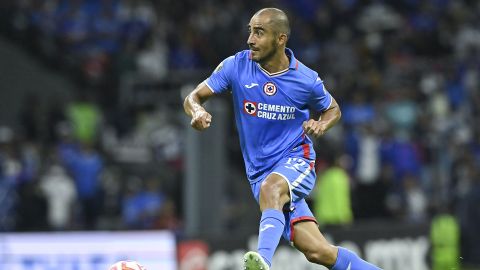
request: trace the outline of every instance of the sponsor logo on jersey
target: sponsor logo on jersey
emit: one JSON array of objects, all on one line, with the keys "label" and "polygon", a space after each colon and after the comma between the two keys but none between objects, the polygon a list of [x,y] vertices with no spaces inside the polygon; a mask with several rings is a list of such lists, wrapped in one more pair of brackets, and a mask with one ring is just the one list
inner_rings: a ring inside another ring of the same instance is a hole
[{"label": "sponsor logo on jersey", "polygon": [[257,103],[255,102],[247,101],[245,100],[243,104],[244,112],[246,112],[248,114],[253,116],[256,115],[257,109]]},{"label": "sponsor logo on jersey", "polygon": [[249,89],[254,87],[259,85],[256,83],[252,83],[249,85],[246,84],[245,87]]},{"label": "sponsor logo on jersey", "polygon": [[249,101],[250,100],[243,100],[243,108],[244,112],[251,116],[262,118],[270,120],[288,120],[295,119],[296,108],[292,106],[280,105]]}]

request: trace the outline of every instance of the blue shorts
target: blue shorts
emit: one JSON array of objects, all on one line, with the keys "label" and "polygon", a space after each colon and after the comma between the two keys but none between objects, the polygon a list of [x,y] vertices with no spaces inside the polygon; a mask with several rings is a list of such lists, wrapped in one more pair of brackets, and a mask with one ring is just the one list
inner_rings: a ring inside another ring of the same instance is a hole
[{"label": "blue shorts", "polygon": [[289,206],[284,210],[285,220],[285,229],[282,236],[288,241],[293,242],[294,236],[293,225],[298,222],[303,221],[316,221],[304,198],[311,192],[315,185],[316,175],[314,168],[314,161],[301,156],[289,156],[282,159],[269,171],[261,176],[261,180],[251,184],[251,189],[258,204],[259,200],[261,183],[271,174],[276,174],[281,176],[288,183],[290,191],[290,196],[291,200]]}]

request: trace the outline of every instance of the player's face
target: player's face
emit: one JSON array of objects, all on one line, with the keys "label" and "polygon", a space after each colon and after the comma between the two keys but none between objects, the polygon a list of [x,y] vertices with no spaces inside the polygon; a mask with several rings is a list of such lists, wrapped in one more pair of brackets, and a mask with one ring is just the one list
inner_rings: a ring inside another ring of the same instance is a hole
[{"label": "player's face", "polygon": [[259,15],[253,16],[248,26],[249,34],[248,38],[247,43],[251,51],[251,57],[253,61],[259,62],[263,62],[271,58],[277,51],[279,47],[277,40],[277,36],[268,24],[268,17]]}]

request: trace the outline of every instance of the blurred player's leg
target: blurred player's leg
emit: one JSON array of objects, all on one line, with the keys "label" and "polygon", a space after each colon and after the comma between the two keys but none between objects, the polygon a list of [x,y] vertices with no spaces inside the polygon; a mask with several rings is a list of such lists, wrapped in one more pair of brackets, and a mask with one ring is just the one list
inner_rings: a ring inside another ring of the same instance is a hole
[{"label": "blurred player's leg", "polygon": [[354,253],[347,249],[340,247],[335,247],[329,244],[327,240],[323,236],[314,222],[310,222],[302,222],[294,224],[294,246],[303,253],[310,262],[323,265],[333,270],[379,270],[381,269],[363,260]]}]

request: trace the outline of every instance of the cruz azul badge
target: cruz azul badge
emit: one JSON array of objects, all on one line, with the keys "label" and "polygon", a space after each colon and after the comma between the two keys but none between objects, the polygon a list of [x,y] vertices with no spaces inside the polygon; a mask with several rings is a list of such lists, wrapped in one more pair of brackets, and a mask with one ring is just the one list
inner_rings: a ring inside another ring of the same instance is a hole
[{"label": "cruz azul badge", "polygon": [[268,82],[264,84],[263,89],[264,93],[269,96],[274,96],[277,91],[277,89],[274,83],[270,82]]}]

